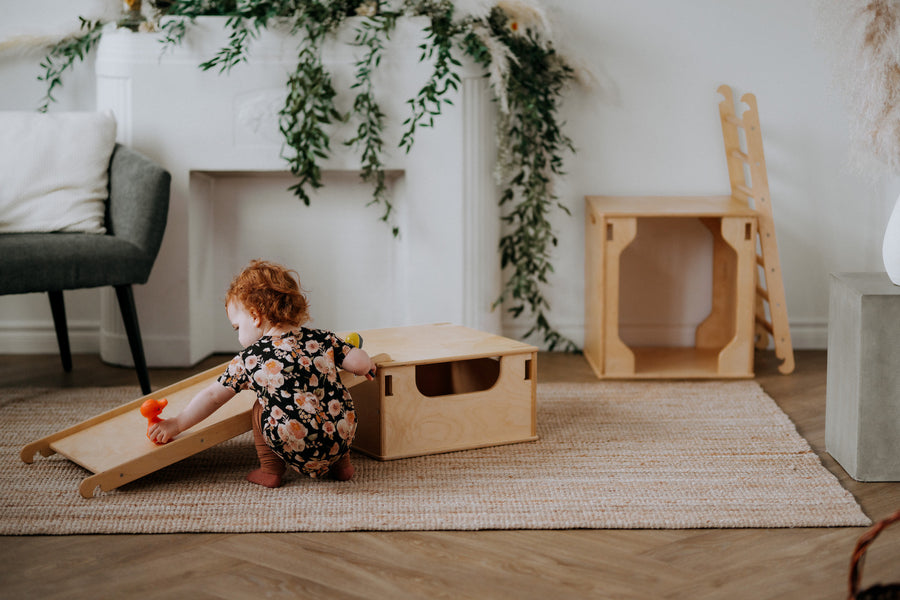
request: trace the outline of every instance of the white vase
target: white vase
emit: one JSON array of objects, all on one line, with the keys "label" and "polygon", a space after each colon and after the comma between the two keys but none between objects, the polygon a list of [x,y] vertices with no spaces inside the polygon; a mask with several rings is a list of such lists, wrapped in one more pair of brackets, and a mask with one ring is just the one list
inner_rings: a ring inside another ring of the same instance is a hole
[{"label": "white vase", "polygon": [[884,234],[882,252],[884,265],[887,273],[891,281],[896,285],[900,286],[900,197],[898,197],[891,214]]}]

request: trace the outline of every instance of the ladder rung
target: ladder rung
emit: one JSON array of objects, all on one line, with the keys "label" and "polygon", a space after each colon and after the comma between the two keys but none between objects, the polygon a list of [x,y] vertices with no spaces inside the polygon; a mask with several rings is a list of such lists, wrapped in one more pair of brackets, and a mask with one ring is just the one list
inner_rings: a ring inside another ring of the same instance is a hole
[{"label": "ladder rung", "polygon": [[764,256],[757,254],[756,257],[756,261],[759,266],[765,266]]},{"label": "ladder rung", "polygon": [[764,299],[764,300],[769,301],[769,297],[768,290],[765,289],[760,286],[756,286],[756,294]]},{"label": "ladder rung", "polygon": [[757,324],[761,325],[765,330],[774,335],[774,330],[773,326],[770,322],[763,318],[762,319],[758,315],[755,319]]},{"label": "ladder rung", "polygon": [[739,150],[733,149],[730,154],[734,157],[739,159],[748,164],[750,164],[750,157],[745,153]]},{"label": "ladder rung", "polygon": [[754,193],[750,188],[745,185],[741,184],[735,184],[734,189],[742,193],[749,198],[754,198]]},{"label": "ladder rung", "polygon": [[727,122],[739,127],[743,127],[744,125],[742,120],[733,115],[727,115],[726,114],[725,119]]}]

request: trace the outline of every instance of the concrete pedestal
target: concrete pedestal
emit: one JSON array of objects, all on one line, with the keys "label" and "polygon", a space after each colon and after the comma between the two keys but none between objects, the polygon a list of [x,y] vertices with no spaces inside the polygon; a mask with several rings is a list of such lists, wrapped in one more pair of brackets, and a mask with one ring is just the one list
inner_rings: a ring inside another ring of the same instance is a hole
[{"label": "concrete pedestal", "polygon": [[893,285],[885,273],[844,273],[832,275],[830,286],[826,406],[826,449],[854,479],[861,481],[900,481],[900,287]]}]

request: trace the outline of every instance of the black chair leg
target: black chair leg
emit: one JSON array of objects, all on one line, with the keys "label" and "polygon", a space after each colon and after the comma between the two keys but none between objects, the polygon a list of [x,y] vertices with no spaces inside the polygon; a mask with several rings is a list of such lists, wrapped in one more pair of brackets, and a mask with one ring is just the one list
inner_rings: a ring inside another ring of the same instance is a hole
[{"label": "black chair leg", "polygon": [[57,290],[48,292],[51,309],[63,368],[65,372],[71,372],[72,368],[72,360],[68,334],[63,295],[62,290]]},{"label": "black chair leg", "polygon": [[114,286],[122,315],[140,385],[143,393],[148,395],[151,391],[148,369],[146,364],[131,284],[130,285]]}]

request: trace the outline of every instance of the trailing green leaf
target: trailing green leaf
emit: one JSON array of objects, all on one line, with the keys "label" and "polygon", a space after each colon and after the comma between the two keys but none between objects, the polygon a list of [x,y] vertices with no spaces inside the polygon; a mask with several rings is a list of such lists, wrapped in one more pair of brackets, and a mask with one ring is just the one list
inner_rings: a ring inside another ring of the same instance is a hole
[{"label": "trailing green leaf", "polygon": [[[509,47],[516,59],[509,67],[507,94],[510,114],[500,116],[501,154],[508,158],[508,164],[502,165],[505,171],[505,182],[500,204],[509,207],[502,217],[508,231],[500,239],[501,267],[510,271],[495,306],[508,303],[508,311],[515,317],[521,316],[526,309],[534,318],[534,324],[524,337],[540,334],[549,350],[578,351],[577,345],[554,329],[544,313],[550,307],[542,291],[552,271],[552,249],[559,243],[549,219],[551,210],[559,209],[568,214],[568,208],[559,202],[553,190],[553,179],[563,174],[561,153],[574,150],[571,141],[562,131],[558,116],[559,100],[573,72],[549,47],[544,47],[529,35],[512,34],[506,24],[506,17],[495,9],[490,21],[493,33]],[[477,44],[469,40],[478,57],[482,57]]]},{"label": "trailing green leaf", "polygon": [[319,44],[321,40],[310,39],[299,49],[297,69],[289,76],[287,84],[288,91],[284,106],[279,113],[279,128],[285,140],[282,156],[287,161],[292,174],[299,180],[288,189],[307,205],[311,204],[307,188],[316,189],[322,187],[322,177],[319,162],[330,157],[330,136],[326,129],[331,123],[347,119],[334,107],[334,99],[337,95],[330,76],[321,61]]},{"label": "trailing green leaf", "polygon": [[354,44],[366,49],[364,56],[356,62],[355,82],[350,88],[357,90],[352,111],[360,121],[354,137],[344,143],[356,147],[361,151],[361,178],[373,187],[373,200],[368,204],[381,204],[385,208],[380,220],[389,224],[395,237],[399,235],[399,229],[391,220],[393,208],[387,189],[383,162],[385,119],[385,115],[375,99],[371,73],[379,66],[385,47],[385,43],[396,24],[397,15],[389,13],[362,20],[356,29]]},{"label": "trailing green leaf", "polygon": [[220,73],[227,72],[241,62],[247,62],[247,51],[250,41],[256,37],[256,33],[248,24],[248,20],[241,16],[229,16],[225,24],[230,30],[228,44],[217,52],[213,58],[200,64],[200,68],[205,71],[218,67]]},{"label": "trailing green leaf", "polygon": [[71,68],[76,60],[82,61],[98,43],[102,35],[103,20],[92,21],[79,17],[81,33],[66,37],[51,47],[47,55],[40,64],[44,72],[37,79],[46,83],[47,89],[38,109],[39,112],[46,112],[50,104],[56,101],[53,95],[54,90],[62,85],[62,75]]},{"label": "trailing green leaf", "polygon": [[455,38],[463,31],[453,20],[453,4],[449,2],[440,2],[440,10],[425,14],[430,17],[430,24],[426,28],[426,41],[419,47],[421,51],[420,62],[433,62],[433,70],[429,79],[414,98],[407,100],[413,115],[403,122],[407,127],[398,145],[408,153],[412,148],[417,126],[432,127],[436,116],[441,115],[443,104],[452,104],[452,100],[446,97],[450,91],[458,91],[461,76],[453,69],[458,69],[462,64],[451,54],[456,43]]}]

